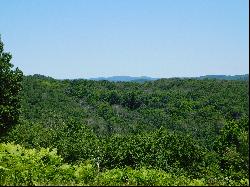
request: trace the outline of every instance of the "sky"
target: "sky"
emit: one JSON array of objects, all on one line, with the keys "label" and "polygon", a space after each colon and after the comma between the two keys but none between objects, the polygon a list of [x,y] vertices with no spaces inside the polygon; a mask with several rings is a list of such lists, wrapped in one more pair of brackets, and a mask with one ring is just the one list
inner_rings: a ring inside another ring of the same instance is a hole
[{"label": "sky", "polygon": [[249,0],[243,0],[0,0],[0,34],[5,46],[5,51],[10,52],[13,56],[11,63],[23,71],[25,75],[40,74],[59,79],[68,79],[115,76],[119,75],[138,76],[149,76],[158,78],[181,77],[190,77],[206,75],[233,75],[249,73]]}]

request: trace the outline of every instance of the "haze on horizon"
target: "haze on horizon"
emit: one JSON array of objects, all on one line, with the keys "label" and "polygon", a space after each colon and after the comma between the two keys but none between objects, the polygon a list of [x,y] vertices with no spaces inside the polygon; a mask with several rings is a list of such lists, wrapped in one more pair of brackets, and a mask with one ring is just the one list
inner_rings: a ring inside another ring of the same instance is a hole
[{"label": "haze on horizon", "polygon": [[138,0],[104,0],[76,0],[72,1],[62,0],[38,0],[34,1],[28,0],[0,0],[0,33],[5,46],[5,51],[10,52],[13,56],[12,62],[15,67],[19,67],[26,75],[35,74],[40,74],[62,79],[105,77],[121,75],[134,76],[147,76],[160,78],[177,77],[193,77],[205,75],[230,75],[249,74],[249,1],[245,0]]}]

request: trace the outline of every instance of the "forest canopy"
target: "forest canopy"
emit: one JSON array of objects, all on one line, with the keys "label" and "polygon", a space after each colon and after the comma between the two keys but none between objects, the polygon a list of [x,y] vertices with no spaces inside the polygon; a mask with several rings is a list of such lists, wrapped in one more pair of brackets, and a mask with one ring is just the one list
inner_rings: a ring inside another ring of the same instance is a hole
[{"label": "forest canopy", "polygon": [[12,70],[13,66],[10,62],[11,55],[2,51],[4,45],[0,42],[0,79],[1,83],[0,102],[0,141],[0,185],[249,185],[249,80],[183,79],[175,78],[141,82],[111,82],[104,80],[100,81],[80,79],[76,80],[58,80],[41,75],[23,76],[20,70]]}]

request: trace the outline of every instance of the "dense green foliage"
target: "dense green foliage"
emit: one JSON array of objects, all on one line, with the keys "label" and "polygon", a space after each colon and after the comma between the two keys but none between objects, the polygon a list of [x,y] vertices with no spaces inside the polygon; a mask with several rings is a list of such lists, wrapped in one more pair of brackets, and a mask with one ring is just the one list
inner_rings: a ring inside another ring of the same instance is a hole
[{"label": "dense green foliage", "polygon": [[[121,178],[133,177],[147,173],[151,175],[159,175],[172,178],[172,183],[167,183],[161,180],[151,184],[176,185],[174,176],[183,177],[188,181],[186,185],[193,183],[189,181],[197,180],[203,185],[243,184],[249,176],[249,155],[248,122],[249,116],[248,81],[205,80],[185,79],[163,79],[146,83],[97,81],[79,80],[57,80],[40,75],[24,76],[21,106],[21,116],[22,122],[14,127],[3,140],[8,141],[14,141],[29,148],[38,148],[45,147],[56,148],[59,154],[65,161],[75,165],[89,161],[99,173],[92,184],[128,184]],[[144,182],[138,182],[130,184],[149,184]],[[152,182],[157,179],[144,179]],[[72,179],[75,183],[79,183]]]},{"label": "dense green foliage", "polygon": [[236,182],[228,178],[224,179],[220,178],[212,180],[208,179],[192,179],[186,176],[168,173],[162,170],[143,167],[137,169],[133,169],[129,167],[111,169],[100,172],[96,166],[91,161],[87,160],[76,165],[68,164],[64,162],[61,156],[57,155],[56,149],[51,150],[43,148],[39,150],[33,149],[26,149],[19,145],[15,145],[11,143],[5,144],[1,143],[0,146],[0,186],[15,185],[72,185],[81,185],[79,186],[88,185],[127,185],[125,186],[133,185],[149,185],[147,186],[155,185],[159,186],[160,185],[167,186],[180,185],[184,186],[189,185],[193,186],[210,185],[249,185],[248,179],[242,179]]},{"label": "dense green foliage", "polygon": [[[85,80],[56,80],[52,78],[39,75],[25,76],[21,85],[22,73],[18,69],[12,70],[13,65],[9,63],[12,55],[3,52],[3,45],[0,41],[0,82],[0,141],[0,185],[249,185],[249,101],[249,80],[222,80],[172,79],[163,79],[147,82],[116,82]],[[18,94],[22,86],[21,96],[21,101]],[[19,117],[19,109],[21,105],[21,112]]]},{"label": "dense green foliage", "polygon": [[0,136],[13,126],[13,125],[17,123],[18,121],[20,102],[18,95],[20,91],[21,87],[22,76],[22,72],[17,68],[14,70],[12,69],[13,65],[10,62],[11,58],[12,58],[11,54],[4,52],[4,46],[0,36]]}]

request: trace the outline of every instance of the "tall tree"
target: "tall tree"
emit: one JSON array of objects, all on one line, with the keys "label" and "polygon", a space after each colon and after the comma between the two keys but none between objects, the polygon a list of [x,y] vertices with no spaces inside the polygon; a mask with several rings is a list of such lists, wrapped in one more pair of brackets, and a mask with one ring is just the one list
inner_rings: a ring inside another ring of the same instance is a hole
[{"label": "tall tree", "polygon": [[12,55],[9,53],[4,52],[4,45],[0,36],[0,136],[1,136],[10,128],[17,123],[19,118],[20,102],[19,93],[21,89],[21,83],[23,75],[22,71],[21,71],[17,68],[13,70],[13,66],[10,62]]}]

